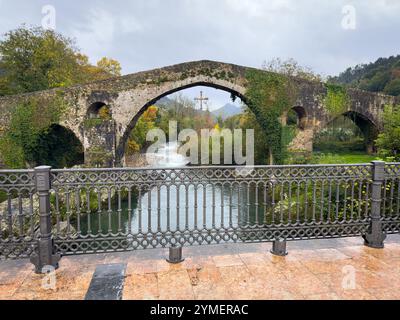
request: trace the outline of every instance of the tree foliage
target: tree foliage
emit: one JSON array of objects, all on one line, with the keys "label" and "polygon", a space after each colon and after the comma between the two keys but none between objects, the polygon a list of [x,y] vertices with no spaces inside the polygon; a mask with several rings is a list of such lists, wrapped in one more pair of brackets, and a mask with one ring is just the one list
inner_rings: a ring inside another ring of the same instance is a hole
[{"label": "tree foliage", "polygon": [[282,164],[286,155],[287,139],[284,138],[285,134],[280,118],[284,111],[288,111],[293,104],[293,100],[296,94],[296,88],[290,78],[286,75],[256,70],[251,70],[246,73],[246,78],[248,82],[247,87],[246,94],[248,106],[256,118],[258,123],[263,130],[268,147],[270,163]]},{"label": "tree foliage", "polygon": [[348,85],[352,87],[356,87],[365,90],[375,92],[383,92],[387,94],[396,96],[400,95],[400,55],[396,56],[392,56],[388,58],[380,58],[372,63],[358,65],[352,68],[349,68],[336,77],[332,77],[330,80],[334,82]]},{"label": "tree foliage", "polygon": [[318,82],[322,81],[322,76],[314,72],[311,68],[302,66],[295,60],[291,58],[284,60],[280,58],[274,58],[270,60],[263,63],[262,68],[267,71],[281,74],[292,77],[296,77],[313,81],[318,81]]},{"label": "tree foliage", "polygon": [[350,103],[350,99],[345,88],[343,86],[331,83],[326,83],[325,85],[327,89],[327,94],[324,100],[324,104],[331,116],[338,116],[346,111]]},{"label": "tree foliage", "polygon": [[394,160],[399,161],[400,157],[400,106],[392,107],[394,106],[386,106],[384,114],[384,128],[382,133],[377,137],[376,144],[379,149],[379,155],[385,158],[390,157],[394,158]]},{"label": "tree foliage", "polygon": [[121,74],[121,67],[120,63],[116,60],[104,57],[97,62],[97,67],[110,75],[115,76],[120,76]]},{"label": "tree foliage", "polygon": [[47,30],[37,27],[32,27],[28,28],[23,26],[5,34],[3,39],[0,43],[0,95],[9,95],[29,92],[59,87],[64,87],[87,82],[104,79],[120,74],[121,68],[118,62],[114,60],[106,58],[101,59],[96,66],[91,65],[87,56],[81,53],[75,46],[74,41],[52,30]]},{"label": "tree foliage", "polygon": [[225,126],[230,129],[235,129],[240,128],[244,130],[249,129],[253,129],[256,142],[256,146],[254,149],[254,158],[255,164],[260,165],[264,165],[269,164],[269,148],[267,136],[262,128],[258,122],[256,116],[246,107],[244,113],[227,119],[225,121]]},{"label": "tree foliage", "polygon": [[150,106],[139,119],[136,124],[134,128],[131,132],[127,144],[127,154],[130,155],[136,152],[140,152],[142,150],[146,147],[148,143],[146,139],[147,132],[152,129],[156,127],[155,122],[157,118],[158,108],[155,106]]},{"label": "tree foliage", "polygon": [[61,97],[46,103],[35,99],[31,99],[14,107],[11,113],[10,124],[8,128],[0,137],[0,153],[7,168],[18,168],[31,167],[44,164],[64,168],[82,162],[83,152],[81,144],[74,135],[74,134],[56,125],[59,121],[62,114],[65,110],[66,106]]},{"label": "tree foliage", "polygon": [[[47,30],[37,27],[27,27],[23,26],[6,33],[0,43],[0,95],[10,95],[73,85],[107,78],[120,75],[121,69],[120,64],[115,60],[108,58],[102,58],[95,67],[89,63],[89,58],[78,50],[75,46],[74,41],[52,30]],[[49,164],[55,167],[68,167],[82,162],[82,146],[73,133],[56,125],[59,121],[62,114],[68,107],[62,97],[42,100],[30,99],[21,104],[15,106],[11,112],[10,124],[0,132],[0,153],[3,163],[10,168],[22,168],[42,164]],[[111,118],[110,110],[105,106],[99,110],[99,116],[103,121]]]},{"label": "tree foliage", "polygon": [[202,129],[213,129],[216,123],[216,119],[212,116],[210,112],[198,110],[196,108],[195,102],[187,97],[186,97],[180,93],[171,98],[156,104],[159,106],[159,120],[157,124],[164,132],[169,133],[169,121],[176,121],[178,126],[178,131],[181,131],[185,129],[192,129],[200,134]]},{"label": "tree foliage", "polygon": [[112,119],[111,110],[109,106],[107,105],[105,105],[101,107],[100,108],[98,111],[98,117],[103,120],[110,120]]}]

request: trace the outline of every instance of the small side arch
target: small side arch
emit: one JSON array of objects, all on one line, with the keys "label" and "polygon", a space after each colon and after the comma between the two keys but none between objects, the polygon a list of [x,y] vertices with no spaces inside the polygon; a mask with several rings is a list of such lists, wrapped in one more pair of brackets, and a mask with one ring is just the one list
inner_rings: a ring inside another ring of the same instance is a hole
[{"label": "small side arch", "polygon": [[375,141],[377,138],[379,133],[379,129],[376,123],[362,114],[354,111],[349,111],[345,113],[344,112],[343,116],[350,118],[360,129],[364,136],[366,147],[367,153],[371,154],[376,153]]},{"label": "small side arch", "polygon": [[98,101],[93,103],[89,106],[87,110],[86,117],[89,119],[102,118],[106,117],[111,118],[111,110],[110,106],[103,102]]},{"label": "small side arch", "polygon": [[282,117],[282,121],[283,125],[296,125],[298,129],[303,130],[307,129],[308,122],[308,118],[307,113],[304,107],[300,106],[295,106],[288,110]]},{"label": "small side arch", "polygon": [[307,126],[308,122],[308,118],[307,113],[304,107],[300,106],[296,106],[291,109],[292,110],[296,113],[297,117],[297,124],[299,129],[301,130],[305,130]]},{"label": "small side arch", "polygon": [[39,151],[34,154],[32,159],[35,163],[35,165],[48,165],[54,168],[69,168],[76,165],[80,165],[84,163],[84,148],[81,142],[74,132],[66,127],[59,124],[54,124],[41,132],[38,143],[40,146]]},{"label": "small side arch", "polygon": [[325,126],[329,126],[329,125],[340,117],[345,117],[351,120],[360,130],[364,138],[365,149],[368,154],[372,154],[376,153],[375,139],[377,139],[379,132],[379,128],[377,124],[367,116],[363,114],[356,111],[346,111],[327,122]]}]

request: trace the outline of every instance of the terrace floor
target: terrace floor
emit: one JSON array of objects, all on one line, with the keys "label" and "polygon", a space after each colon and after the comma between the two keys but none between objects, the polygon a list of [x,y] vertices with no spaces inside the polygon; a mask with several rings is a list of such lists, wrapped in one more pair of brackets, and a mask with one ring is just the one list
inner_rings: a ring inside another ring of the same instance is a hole
[{"label": "terrace floor", "polygon": [[60,267],[56,272],[56,281],[53,289],[44,289],[42,285],[44,276],[35,274],[28,260],[0,261],[0,300],[12,299],[75,300],[84,299],[97,265],[120,263],[126,264],[126,275],[122,299],[148,300],[165,299],[189,300],[228,299],[272,300],[279,299],[289,300],[294,299],[400,299],[400,235],[389,236],[384,250],[366,248],[360,238],[302,241],[288,243],[289,256],[277,257],[270,254],[271,244],[231,244],[184,248],[183,252],[186,259],[182,264],[170,265],[165,260],[168,251],[164,249],[129,252],[63,257],[60,263]]}]

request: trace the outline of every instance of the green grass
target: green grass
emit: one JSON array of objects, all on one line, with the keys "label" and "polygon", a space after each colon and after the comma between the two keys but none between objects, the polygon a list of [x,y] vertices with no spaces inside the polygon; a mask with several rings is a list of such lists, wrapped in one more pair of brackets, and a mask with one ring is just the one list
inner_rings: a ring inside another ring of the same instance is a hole
[{"label": "green grass", "polygon": [[285,163],[290,165],[313,164],[350,164],[369,163],[375,160],[382,160],[374,155],[369,155],[364,152],[352,152],[340,152],[336,153],[328,152],[301,153],[296,153],[294,152],[290,153],[288,158]]},{"label": "green grass", "polygon": [[314,154],[312,162],[318,164],[351,164],[364,163],[368,163],[375,160],[380,160],[377,156],[365,154],[366,153],[340,153],[336,154]]}]

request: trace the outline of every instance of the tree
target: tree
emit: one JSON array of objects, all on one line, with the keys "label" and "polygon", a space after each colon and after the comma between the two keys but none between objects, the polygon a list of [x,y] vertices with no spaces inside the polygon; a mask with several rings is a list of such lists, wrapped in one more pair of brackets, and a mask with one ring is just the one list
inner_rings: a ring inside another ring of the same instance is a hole
[{"label": "tree", "polygon": [[388,157],[393,157],[396,161],[400,160],[400,106],[392,107],[394,106],[386,106],[384,114],[384,128],[382,133],[377,137],[376,144],[379,149],[379,155],[385,158]]},{"label": "tree", "polygon": [[110,58],[103,57],[102,59],[97,62],[97,67],[102,70],[106,73],[113,76],[120,76],[121,74],[121,66],[119,62],[113,59],[108,59]]},{"label": "tree", "polygon": [[143,114],[139,119],[134,128],[131,132],[128,140],[126,152],[130,155],[136,152],[143,151],[147,146],[149,142],[146,139],[148,131],[155,128],[155,122],[157,119],[158,108],[155,106],[150,106]]},{"label": "tree", "polygon": [[[68,86],[108,78],[119,74],[121,69],[117,61],[106,58],[100,60],[97,66],[90,65],[88,56],[81,53],[76,48],[73,41],[53,31],[35,27],[27,28],[23,26],[5,34],[4,38],[0,43],[0,95],[9,95]],[[12,111],[10,122],[8,128],[0,130],[0,161],[10,168],[21,168],[39,163],[47,163],[57,167],[70,166],[80,161],[79,141],[74,140],[70,132],[66,132],[53,125],[59,122],[60,113],[64,109],[63,102],[57,98],[43,105],[34,100],[18,105]],[[105,105],[99,112],[101,119],[108,120],[111,116],[109,108]]]},{"label": "tree", "polygon": [[[73,151],[76,150],[76,142],[65,132],[54,125],[59,123],[60,118],[66,107],[63,103],[62,99],[58,98],[43,105],[39,99],[32,98],[27,101],[17,105],[11,109],[10,123],[7,128],[0,136],[0,153],[5,165],[10,168],[15,168],[32,167],[36,165],[46,164],[50,164],[55,167],[64,167],[65,164],[70,164],[75,155]],[[60,160],[59,164],[56,160]]]},{"label": "tree", "polygon": [[[239,115],[239,124],[240,128],[244,130],[249,129],[254,129],[254,134],[257,140],[256,144],[257,144],[254,155],[255,159],[255,164],[260,165],[271,164],[269,151],[269,147],[267,137],[254,114],[250,109],[246,107],[244,113]],[[236,126],[236,121],[234,121],[234,122]]]},{"label": "tree", "polygon": [[223,127],[229,129],[233,131],[235,129],[240,128],[240,122],[242,115],[243,114],[239,114],[226,118],[223,123]]},{"label": "tree", "polygon": [[341,73],[336,77],[331,77],[329,80],[336,83],[345,84],[351,87],[354,87],[373,92],[383,92],[387,94],[396,96],[400,95],[400,55],[396,56],[392,56],[387,58],[380,58],[372,63],[358,65],[352,68],[349,68],[345,71]]},{"label": "tree", "polygon": [[22,27],[5,34],[5,39],[0,42],[0,69],[2,70],[1,79],[1,84],[2,94],[14,94],[70,85],[74,83],[74,70],[76,66],[75,54],[72,41],[50,30],[44,30],[40,28],[29,28]]},{"label": "tree", "polygon": [[104,58],[100,60],[97,66],[91,65],[87,56],[79,52],[73,40],[51,30],[45,30],[39,27],[32,27],[28,28],[24,26],[5,33],[4,39],[0,43],[0,95],[9,95],[29,92],[59,87],[64,87],[96,80],[105,79],[120,74],[121,68],[118,62],[112,59]]},{"label": "tree", "polygon": [[390,95],[399,96],[400,94],[400,77],[392,81],[387,85],[386,86],[384,90],[385,92],[386,93]]},{"label": "tree", "polygon": [[286,60],[283,60],[279,58],[275,58],[264,62],[262,68],[267,71],[283,74],[287,76],[296,77],[307,79],[311,81],[316,81],[320,82],[322,79],[321,75],[315,73],[311,68],[305,67],[300,66],[298,62],[294,59],[290,58]]}]

